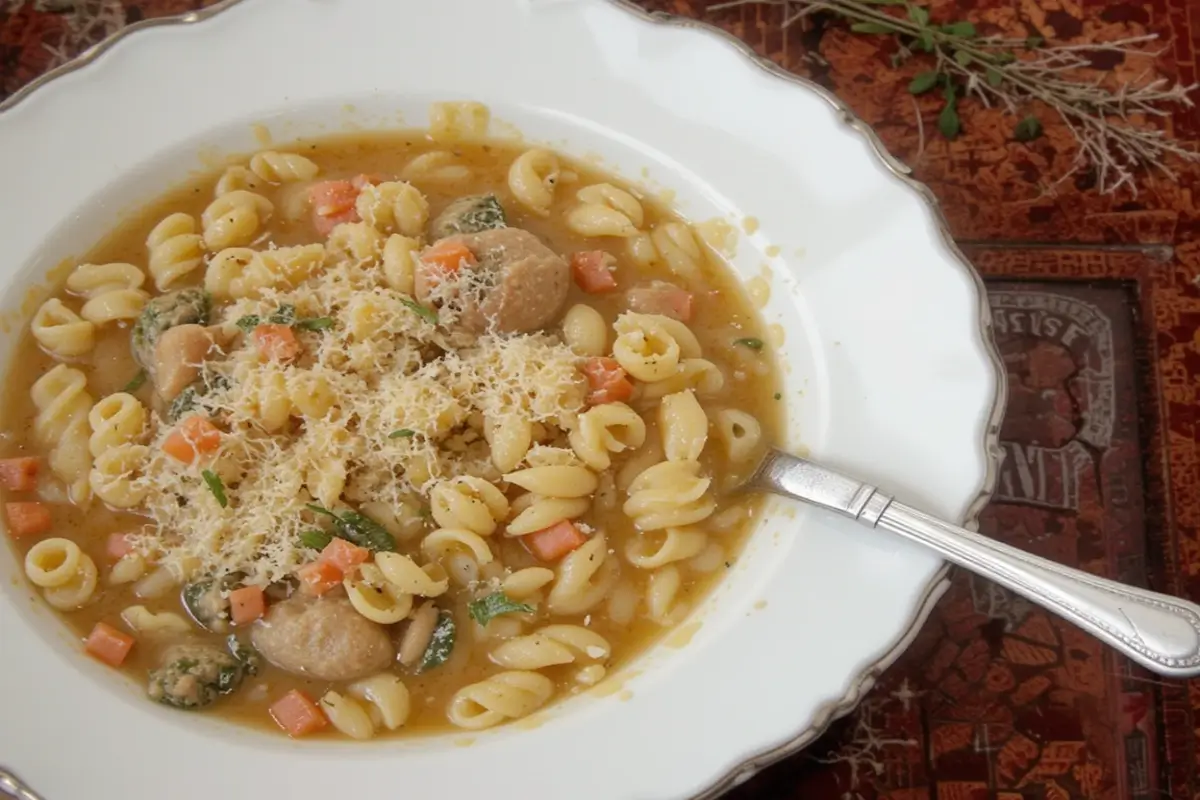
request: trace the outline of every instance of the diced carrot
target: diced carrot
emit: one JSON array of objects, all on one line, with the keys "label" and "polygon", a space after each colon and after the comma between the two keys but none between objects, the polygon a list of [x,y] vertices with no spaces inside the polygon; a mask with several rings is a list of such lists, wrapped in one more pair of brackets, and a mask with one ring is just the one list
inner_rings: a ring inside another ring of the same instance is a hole
[{"label": "diced carrot", "polygon": [[355,545],[347,540],[335,537],[330,542],[320,553],[319,560],[337,567],[340,572],[347,573],[354,567],[367,561],[370,556],[370,551],[365,548]]},{"label": "diced carrot", "polygon": [[589,384],[587,403],[593,406],[613,402],[624,402],[632,396],[634,387],[627,377],[625,371],[614,358],[596,357],[587,360],[583,365],[582,370]]},{"label": "diced carrot", "polygon": [[361,191],[366,185],[377,185],[387,180],[386,177],[378,173],[364,173],[358,175],[351,179],[351,183],[355,189]]},{"label": "diced carrot", "polygon": [[546,562],[556,561],[587,542],[587,538],[570,520],[563,520],[544,529],[523,536],[522,538],[528,550],[539,559]]},{"label": "diced carrot", "polygon": [[113,533],[108,536],[106,543],[106,555],[111,559],[116,561],[133,552],[133,547],[127,534],[123,533]]},{"label": "diced carrot", "polygon": [[98,622],[85,641],[85,651],[99,660],[111,666],[116,667],[121,665],[135,643],[134,638],[103,622]]},{"label": "diced carrot", "polygon": [[328,235],[336,225],[347,222],[358,222],[360,218],[355,206],[359,190],[350,180],[335,180],[316,183],[309,187],[308,195],[313,214],[312,223],[320,235]]},{"label": "diced carrot", "polygon": [[614,290],[618,285],[612,270],[615,260],[612,255],[602,250],[576,252],[572,255],[570,263],[574,280],[581,290],[588,293],[602,293]]},{"label": "diced carrot", "polygon": [[162,447],[167,454],[183,463],[192,463],[198,455],[214,453],[221,445],[221,431],[203,416],[194,415],[185,419],[164,441]]},{"label": "diced carrot", "polygon": [[274,721],[290,736],[296,738],[320,730],[328,725],[328,719],[316,703],[301,690],[293,689],[269,706],[269,713]]},{"label": "diced carrot", "polygon": [[0,459],[0,484],[9,490],[18,491],[31,491],[37,489],[37,479],[40,465],[38,459],[30,457],[18,457],[16,458]]},{"label": "diced carrot", "polygon": [[266,323],[257,325],[253,332],[253,338],[261,359],[285,362],[289,362],[295,359],[301,352],[301,345],[290,325],[282,324]]},{"label": "diced carrot", "polygon": [[302,566],[296,573],[304,589],[310,594],[319,596],[324,594],[341,584],[344,576],[343,571],[333,564],[322,560],[318,560]]},{"label": "diced carrot", "polygon": [[638,313],[663,315],[686,323],[692,318],[693,294],[669,282],[655,281],[649,285],[636,287],[628,291],[627,298],[629,309]]},{"label": "diced carrot", "polygon": [[231,621],[236,625],[245,625],[255,621],[264,615],[266,608],[265,594],[262,588],[257,586],[246,586],[230,592],[229,597]]},{"label": "diced carrot", "polygon": [[472,266],[477,263],[475,256],[467,246],[460,242],[443,240],[424,250],[420,255],[420,260],[446,274],[455,274],[462,265]]},{"label": "diced carrot", "polygon": [[37,535],[49,531],[52,526],[52,517],[48,506],[43,503],[32,501],[6,502],[6,511],[9,533],[13,538],[18,539]]}]

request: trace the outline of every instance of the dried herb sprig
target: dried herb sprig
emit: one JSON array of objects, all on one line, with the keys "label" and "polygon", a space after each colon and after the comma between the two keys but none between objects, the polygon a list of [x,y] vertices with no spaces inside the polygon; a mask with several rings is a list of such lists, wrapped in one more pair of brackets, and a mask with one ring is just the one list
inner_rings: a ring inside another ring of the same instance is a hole
[{"label": "dried herb sprig", "polygon": [[1144,125],[1145,118],[1168,116],[1171,106],[1192,107],[1189,95],[1195,88],[1146,74],[1112,88],[1087,75],[1095,57],[1103,53],[1151,57],[1159,54],[1145,48],[1158,37],[1152,34],[1093,44],[1047,45],[1039,35],[1023,38],[981,36],[970,21],[940,23],[932,20],[928,9],[902,0],[734,0],[709,6],[709,12],[749,5],[783,6],[785,27],[819,11],[849,20],[851,30],[862,35],[896,35],[899,47],[893,58],[894,67],[921,53],[932,57],[931,69],[919,73],[907,87],[914,96],[940,90],[943,100],[937,128],[945,138],[953,139],[962,131],[958,103],[971,96],[987,107],[998,107],[1020,117],[1012,132],[1017,141],[1030,141],[1042,135],[1042,121],[1024,110],[1036,99],[1055,111],[1079,144],[1074,163],[1066,177],[1088,166],[1095,171],[1095,186],[1107,194],[1126,186],[1136,194],[1135,173],[1139,168],[1156,169],[1173,180],[1177,177],[1166,161],[1173,156],[1189,162],[1200,162],[1200,153],[1170,138],[1164,132]]}]

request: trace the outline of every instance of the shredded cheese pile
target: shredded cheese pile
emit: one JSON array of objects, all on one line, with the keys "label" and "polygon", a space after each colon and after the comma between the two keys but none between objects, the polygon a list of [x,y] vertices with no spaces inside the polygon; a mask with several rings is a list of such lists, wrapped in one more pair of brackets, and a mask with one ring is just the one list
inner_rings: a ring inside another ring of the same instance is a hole
[{"label": "shredded cheese pile", "polygon": [[[175,425],[157,418],[150,455],[135,481],[148,489],[146,510],[153,522],[136,541],[137,548],[185,578],[198,574],[242,573],[248,583],[261,585],[281,579],[312,557],[298,537],[319,522],[305,504],[318,503],[330,509],[371,501],[397,510],[419,507],[436,480],[464,474],[497,480],[482,430],[511,415],[539,424],[539,444],[560,446],[583,405],[584,387],[576,356],[555,334],[483,335],[463,346],[407,295],[389,287],[377,263],[331,256],[327,267],[296,288],[232,302],[218,320],[230,343],[204,366],[207,391],[196,398],[193,412],[209,415],[224,432],[216,457],[186,465],[163,453],[162,444]],[[331,319],[333,325],[323,330],[295,329],[305,353],[292,365],[262,360],[251,339],[235,323],[252,314],[264,319],[289,304],[298,319]],[[201,475],[206,468],[219,476],[229,503],[223,508]]]}]

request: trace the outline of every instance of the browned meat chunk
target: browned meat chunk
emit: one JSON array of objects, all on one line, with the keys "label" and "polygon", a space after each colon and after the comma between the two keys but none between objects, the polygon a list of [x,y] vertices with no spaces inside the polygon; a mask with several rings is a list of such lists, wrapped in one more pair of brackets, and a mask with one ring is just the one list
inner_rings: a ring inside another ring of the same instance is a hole
[{"label": "browned meat chunk", "polygon": [[384,628],[360,615],[345,597],[308,598],[298,595],[272,606],[264,618],[255,625],[252,636],[253,644],[263,657],[281,669],[318,680],[337,681],[361,679],[384,669],[392,663],[396,652]]},{"label": "browned meat chunk", "polygon": [[442,241],[462,242],[474,255],[478,263],[474,267],[463,266],[450,277],[436,265],[420,263],[415,276],[415,293],[420,302],[437,307],[454,307],[457,311],[457,327],[476,334],[492,329],[501,333],[521,333],[534,331],[548,326],[558,318],[565,302],[570,281],[569,267],[562,258],[547,247],[533,234],[519,228],[499,228],[448,237]]},{"label": "browned meat chunk", "polygon": [[173,400],[180,392],[199,378],[202,364],[214,345],[213,337],[206,328],[197,324],[185,324],[167,329],[161,334],[155,347],[153,371],[155,386],[160,396],[167,401]]}]

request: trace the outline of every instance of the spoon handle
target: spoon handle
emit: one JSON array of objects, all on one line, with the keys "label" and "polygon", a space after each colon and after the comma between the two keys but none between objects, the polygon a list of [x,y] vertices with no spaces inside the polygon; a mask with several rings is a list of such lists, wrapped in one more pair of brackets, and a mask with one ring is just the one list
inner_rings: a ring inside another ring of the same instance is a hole
[{"label": "spoon handle", "polygon": [[898,502],[871,486],[803,459],[772,450],[746,485],[812,503],[848,516],[865,525],[890,530],[933,549],[949,561],[996,582],[1072,622],[1154,672],[1171,677],[1200,676],[1200,606],[1184,600],[1109,580],[1044,559],[965,529]]},{"label": "spoon handle", "polygon": [[44,800],[41,796],[36,793],[13,774],[0,767],[0,795],[15,798],[15,800]]}]

